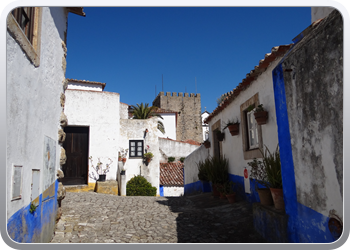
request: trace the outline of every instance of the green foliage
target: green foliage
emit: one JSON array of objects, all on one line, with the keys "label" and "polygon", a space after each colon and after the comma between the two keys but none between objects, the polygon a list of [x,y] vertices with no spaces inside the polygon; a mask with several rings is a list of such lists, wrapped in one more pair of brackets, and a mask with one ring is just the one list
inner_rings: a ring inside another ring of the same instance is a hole
[{"label": "green foliage", "polygon": [[207,173],[209,181],[210,181],[214,184],[222,184],[228,181],[228,176],[229,178],[228,171],[228,160],[224,157],[212,157],[207,160],[209,161],[207,169]]},{"label": "green foliage", "polygon": [[234,119],[230,120],[230,119],[226,122],[224,127],[223,130],[227,128],[227,127],[231,125],[238,124],[240,123],[237,117],[235,118],[237,119]]},{"label": "green foliage", "polygon": [[29,211],[30,213],[34,213],[37,207],[32,203],[31,203]]},{"label": "green foliage", "polygon": [[181,163],[183,163],[185,159],[185,157],[181,157],[180,160]]},{"label": "green foliage", "polygon": [[235,193],[233,189],[233,187],[237,184],[232,181],[227,181],[222,184],[217,186],[219,192],[224,194],[225,195]]},{"label": "green foliage", "polygon": [[200,161],[197,163],[198,171],[198,179],[202,181],[208,181],[210,180],[209,176],[209,172],[211,167],[211,160],[208,158],[204,160],[206,161]]},{"label": "green foliage", "polygon": [[144,157],[147,158],[153,158],[154,156],[152,152],[148,152],[144,154]]},{"label": "green foliage", "polygon": [[263,160],[262,162],[265,168],[266,173],[268,182],[270,183],[270,187],[275,188],[281,188],[283,187],[282,183],[281,164],[280,159],[279,146],[277,145],[275,152],[271,153],[267,147],[265,145],[265,152],[261,151],[263,155]]},{"label": "green foliage", "polygon": [[[131,112],[133,115],[133,119],[148,119],[155,116],[160,118],[163,119],[163,117],[159,114],[154,111],[158,110],[156,106],[151,106],[150,108],[148,103],[145,104],[141,103],[142,104],[132,105],[131,106]],[[164,135],[165,131],[164,124],[160,121],[158,121],[158,125],[157,126],[158,130],[162,132]]]},{"label": "green foliage", "polygon": [[263,111],[265,111],[263,107],[263,104],[259,104],[255,110],[255,113]]},{"label": "green foliage", "polygon": [[224,102],[225,96],[223,95],[219,97],[219,99],[218,97],[216,101],[218,106],[220,105],[223,100]]},{"label": "green foliage", "polygon": [[270,187],[270,183],[268,182],[268,178],[265,166],[262,162],[263,161],[258,160],[255,158],[254,157],[253,161],[247,163],[251,168],[250,178],[256,179],[256,184],[258,183],[268,188]]},{"label": "green foliage", "polygon": [[168,162],[174,162],[175,161],[175,157],[168,157]]},{"label": "green foliage", "polygon": [[156,187],[152,187],[151,183],[149,183],[143,176],[137,175],[139,176],[135,176],[129,180],[126,186],[126,195],[129,196],[156,196],[157,189]]}]

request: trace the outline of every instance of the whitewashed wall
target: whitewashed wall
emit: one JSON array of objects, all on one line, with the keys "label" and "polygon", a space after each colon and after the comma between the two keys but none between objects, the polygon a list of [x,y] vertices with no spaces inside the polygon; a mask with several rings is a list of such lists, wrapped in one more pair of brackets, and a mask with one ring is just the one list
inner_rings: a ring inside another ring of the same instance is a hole
[{"label": "whitewashed wall", "polygon": [[182,157],[186,157],[200,146],[196,145],[194,145],[187,143],[178,141],[174,141],[163,138],[159,138],[159,149],[161,156],[161,162],[166,162],[168,161],[168,157],[175,157],[176,162],[177,161]]},{"label": "whitewashed wall", "polygon": [[98,91],[102,91],[103,89],[101,85],[94,84],[88,83],[82,83],[72,82],[68,82],[68,88],[66,89],[77,90],[83,90]]},{"label": "whitewashed wall", "polygon": [[202,145],[189,155],[186,158],[184,162],[184,184],[190,184],[199,181],[198,176],[198,168],[197,163],[201,161],[203,161],[210,155],[209,153],[209,149],[205,148],[204,145]]},{"label": "whitewashed wall", "polygon": [[160,137],[169,138],[175,140],[176,140],[176,114],[174,113],[160,113],[160,115],[164,118],[162,119],[159,118],[159,119],[163,124],[165,129],[165,133],[164,134],[159,131],[158,132],[158,136]]},{"label": "whitewashed wall", "polygon": [[[275,150],[278,143],[274,95],[273,91],[272,70],[277,64],[278,59],[271,64],[267,70],[263,73],[245,90],[240,92],[240,94],[222,111],[209,122],[209,129],[216,121],[221,120],[221,129],[224,127],[226,122],[230,119],[238,117],[240,121],[240,106],[257,93],[259,93],[259,100],[263,105],[265,109],[269,112],[267,124],[262,125],[262,130],[263,144],[267,146],[270,150]],[[241,128],[238,136],[231,136],[227,128],[224,130],[225,134],[225,138],[222,144],[222,153],[229,161],[229,173],[243,177],[243,171],[246,166],[249,170],[247,163],[253,160],[244,160],[242,141],[242,130]],[[198,171],[196,163],[204,159],[208,156],[208,152],[212,157],[214,154],[214,148],[213,145],[208,149],[202,146],[191,154],[185,159],[185,185],[198,181]],[[212,132],[209,132],[209,140],[213,143]]]},{"label": "whitewashed wall", "polygon": [[[66,90],[66,104],[65,113],[67,117],[69,126],[89,126],[89,156],[92,156],[94,165],[95,167],[99,157],[105,168],[105,164],[109,162],[108,158],[112,159],[113,162],[109,171],[106,176],[106,180],[116,180],[116,174],[118,162],[119,140],[120,123],[119,122],[119,99],[120,97],[118,93],[77,90]],[[96,172],[89,166],[89,173]],[[89,177],[89,183],[96,181]]]},{"label": "whitewashed wall", "polygon": [[183,196],[184,194],[184,187],[172,186],[165,186],[163,187],[164,197],[176,197]]},{"label": "whitewashed wall", "polygon": [[[267,70],[258,77],[248,88],[243,91],[220,113],[210,121],[209,126],[210,127],[219,120],[221,120],[221,129],[223,128],[226,122],[230,119],[238,117],[240,121],[240,106],[257,93],[259,93],[259,101],[268,112],[268,119],[267,123],[261,126],[263,144],[273,151],[276,147],[278,143],[276,115],[275,110],[275,104],[273,88],[272,71],[279,60],[276,60],[271,64]],[[222,153],[229,161],[229,173],[236,175],[243,176],[244,167],[248,167],[247,163],[253,160],[244,160],[242,141],[242,128],[240,127],[239,135],[232,137],[227,128],[224,130],[225,134],[225,138],[222,144]],[[213,142],[213,134],[209,132],[209,140]],[[212,156],[213,156],[214,147],[213,146],[209,149]]]},{"label": "whitewashed wall", "polygon": [[[7,95],[6,103],[7,107],[6,122],[7,129],[6,152],[6,165],[7,195],[6,199],[7,205],[7,214],[8,218],[21,208],[31,203],[31,197],[32,169],[39,169],[41,182],[39,186],[39,193],[43,192],[43,180],[48,178],[56,180],[56,171],[60,166],[60,147],[57,141],[58,140],[59,118],[62,111],[60,104],[60,94],[64,91],[62,83],[65,78],[65,73],[62,61],[64,54],[61,35],[66,31],[67,14],[63,8],[50,8],[44,7],[42,13],[40,66],[36,68],[28,59],[17,42],[6,32],[6,51]],[[53,177],[50,171],[50,176],[43,176],[43,163],[44,143],[45,137],[51,138],[56,143],[54,171]],[[11,202],[12,194],[12,174],[13,165],[22,165],[22,198]]]},{"label": "whitewashed wall", "polygon": [[[159,159],[160,161],[159,147],[157,123],[158,119],[159,118],[155,117],[143,120],[141,119],[120,119],[120,147],[125,148],[123,149],[129,148],[129,140],[144,140],[145,150],[147,145],[150,147],[148,152],[152,152],[155,155],[147,167],[141,158],[134,158],[130,159],[128,156],[124,167],[126,171],[126,182],[128,182],[131,178],[140,174],[146,178],[150,182],[152,186],[157,188],[157,195],[159,195],[159,178],[160,174],[159,169]],[[148,133],[144,134],[146,129],[148,129]]]},{"label": "whitewashed wall", "polygon": [[120,119],[126,119],[130,118],[128,116],[128,107],[130,106],[124,103],[120,102]]}]

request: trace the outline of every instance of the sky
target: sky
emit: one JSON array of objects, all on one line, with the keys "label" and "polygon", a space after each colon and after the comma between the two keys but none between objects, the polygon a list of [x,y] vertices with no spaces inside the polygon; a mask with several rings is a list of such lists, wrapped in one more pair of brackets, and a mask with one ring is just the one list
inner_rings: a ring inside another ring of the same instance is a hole
[{"label": "sky", "polygon": [[85,17],[69,13],[68,22],[67,49],[67,63],[66,78],[102,82],[106,83],[105,91],[119,93],[121,102],[131,105],[146,103],[151,105],[157,94],[161,91],[168,92],[199,93],[201,97],[202,112],[206,111],[211,112],[217,107],[217,100],[221,95],[234,89],[259,62],[275,46],[291,44],[293,39],[311,24],[311,7],[305,7],[84,7]]}]

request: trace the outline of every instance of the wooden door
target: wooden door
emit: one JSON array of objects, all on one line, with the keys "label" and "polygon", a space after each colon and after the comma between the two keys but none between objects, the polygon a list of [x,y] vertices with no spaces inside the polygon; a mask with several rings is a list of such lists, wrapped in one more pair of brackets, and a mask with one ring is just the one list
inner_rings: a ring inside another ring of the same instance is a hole
[{"label": "wooden door", "polygon": [[64,177],[61,182],[65,185],[72,185],[87,184],[88,178],[88,156],[89,134],[89,127],[65,127],[64,130],[66,134],[66,139],[63,146],[66,151],[67,161],[66,159],[66,164],[61,167],[64,173]]}]

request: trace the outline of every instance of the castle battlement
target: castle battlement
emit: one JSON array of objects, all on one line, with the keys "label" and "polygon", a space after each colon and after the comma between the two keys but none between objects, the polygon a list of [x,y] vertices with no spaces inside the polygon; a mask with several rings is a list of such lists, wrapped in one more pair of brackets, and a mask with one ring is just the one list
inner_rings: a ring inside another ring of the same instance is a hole
[{"label": "castle battlement", "polygon": [[169,92],[163,93],[165,92],[159,92],[159,93],[156,98],[161,96],[174,97],[200,97],[200,95],[198,92],[197,94],[191,93],[175,92]]},{"label": "castle battlement", "polygon": [[177,121],[177,126],[176,131],[177,140],[182,140],[191,139],[200,142],[202,141],[201,101],[200,94],[178,92],[168,92],[164,93],[162,90],[157,96],[152,103],[152,105],[161,108],[171,110],[178,112]]}]

